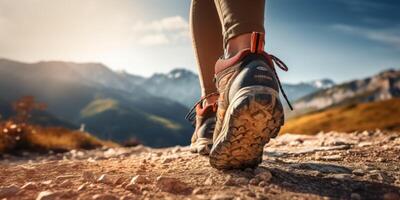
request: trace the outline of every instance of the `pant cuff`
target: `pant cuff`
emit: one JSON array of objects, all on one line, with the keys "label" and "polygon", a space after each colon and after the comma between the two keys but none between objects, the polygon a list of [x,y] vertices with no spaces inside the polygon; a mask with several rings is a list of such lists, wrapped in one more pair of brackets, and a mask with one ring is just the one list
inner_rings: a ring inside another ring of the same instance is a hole
[{"label": "pant cuff", "polygon": [[265,32],[264,26],[259,24],[249,23],[237,23],[233,25],[229,28],[229,29],[225,31],[224,36],[224,47],[226,47],[228,41],[233,38],[240,35],[247,33],[258,32]]}]

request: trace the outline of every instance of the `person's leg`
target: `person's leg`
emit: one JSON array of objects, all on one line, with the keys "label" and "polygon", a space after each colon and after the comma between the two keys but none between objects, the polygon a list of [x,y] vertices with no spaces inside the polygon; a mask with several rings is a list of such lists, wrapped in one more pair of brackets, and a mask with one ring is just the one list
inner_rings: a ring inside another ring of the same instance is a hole
[{"label": "person's leg", "polygon": [[234,55],[241,50],[246,48],[250,48],[251,40],[251,32],[258,32],[265,33],[264,24],[264,20],[265,0],[233,0],[235,1],[227,0],[214,0],[219,16],[222,25],[223,33],[223,37],[225,52],[225,57],[230,57]]},{"label": "person's leg", "polygon": [[223,53],[223,39],[221,34],[222,30],[217,11],[215,6],[213,0],[192,0],[191,6],[190,17],[190,23],[193,45],[197,61],[200,82],[202,95],[203,96],[213,93],[217,91],[215,85],[213,81],[214,75],[214,67],[215,63],[218,59]]},{"label": "person's leg", "polygon": [[279,99],[279,93],[280,83],[274,68],[273,60],[284,69],[284,64],[273,56],[268,55],[264,50],[264,0],[215,0],[216,5],[223,28],[224,44],[226,53],[225,57],[218,60],[215,66],[216,85],[219,92],[218,107],[216,115],[217,119],[213,135],[213,146],[210,152],[210,164],[214,167],[220,169],[241,168],[254,167],[261,163],[264,146],[271,138],[276,136],[284,122],[283,109]]},{"label": "person's leg", "polygon": [[[205,155],[209,154],[212,144],[212,140],[215,123],[217,106],[218,93],[214,81],[214,64],[223,53],[222,29],[213,0],[192,0],[190,16],[190,24],[194,49],[197,61],[201,88],[201,99],[189,113],[186,118],[191,121],[195,121],[195,129],[191,141],[191,152],[198,153]],[[193,112],[195,107],[196,113]]]}]

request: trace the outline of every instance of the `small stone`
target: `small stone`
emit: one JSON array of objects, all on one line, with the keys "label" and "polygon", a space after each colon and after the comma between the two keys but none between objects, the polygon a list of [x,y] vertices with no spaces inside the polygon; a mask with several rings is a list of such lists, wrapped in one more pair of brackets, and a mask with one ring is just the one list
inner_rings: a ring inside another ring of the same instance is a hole
[{"label": "small stone", "polygon": [[115,196],[110,194],[99,194],[95,195],[91,198],[94,200],[118,200],[118,197]]},{"label": "small stone", "polygon": [[350,199],[353,200],[360,200],[363,198],[359,195],[361,194],[355,193],[351,193]]},{"label": "small stone", "polygon": [[209,177],[205,180],[204,185],[205,185],[209,186],[214,184],[214,181],[211,176]]},{"label": "small stone", "polygon": [[249,183],[249,179],[248,179],[244,177],[240,177],[236,179],[235,182],[237,185],[245,185]]},{"label": "small stone", "polygon": [[260,178],[258,177],[254,177],[256,178],[252,178],[249,182],[249,184],[254,185],[258,185],[260,181]]},{"label": "small stone", "polygon": [[88,183],[83,183],[85,184],[80,185],[77,190],[78,191],[82,191],[86,189],[88,185]]},{"label": "small stone", "polygon": [[264,187],[268,184],[264,181],[260,181],[258,185],[260,187]]},{"label": "small stone", "polygon": [[192,192],[192,194],[196,195],[203,194],[204,194],[204,190],[201,188],[195,188]]},{"label": "small stone", "polygon": [[4,198],[8,197],[13,196],[20,191],[20,188],[18,186],[14,185],[9,185],[11,186],[0,187],[0,198]]},{"label": "small stone", "polygon": [[361,134],[364,136],[372,136],[373,134],[373,132],[365,130],[365,132],[364,130]]},{"label": "small stone", "polygon": [[59,194],[51,191],[43,191],[39,193],[36,199],[37,200],[53,200],[57,198],[58,195]]},{"label": "small stone", "polygon": [[351,175],[347,174],[335,174],[327,176],[333,178],[338,179],[351,179]]},{"label": "small stone", "polygon": [[113,148],[112,148],[108,149],[108,150],[104,152],[104,157],[109,158],[114,157],[118,155],[116,150]]},{"label": "small stone", "polygon": [[353,174],[359,176],[363,176],[365,173],[365,171],[361,169],[356,169],[352,171]]},{"label": "small stone", "polygon": [[361,147],[367,147],[373,145],[373,143],[371,142],[361,142],[356,146]]},{"label": "small stone", "polygon": [[172,193],[175,194],[189,194],[192,192],[192,188],[187,185],[186,183],[182,182],[178,179],[170,177],[160,176],[158,176],[156,182],[157,180],[156,185],[161,191]]},{"label": "small stone", "polygon": [[32,190],[37,188],[37,184],[34,182],[28,182],[24,184],[21,188],[22,189],[28,190]]},{"label": "small stone", "polygon": [[385,193],[383,197],[384,200],[398,200],[400,199],[400,195],[396,193],[392,192],[388,192],[390,193]]},{"label": "small stone", "polygon": [[388,160],[385,158],[381,158],[383,157],[379,158],[378,157],[377,162],[386,162]]},{"label": "small stone", "polygon": [[52,180],[49,180],[41,182],[42,185],[50,185],[52,182]]},{"label": "small stone", "polygon": [[100,176],[97,180],[97,182],[107,184],[113,184],[114,182],[111,178],[111,177],[106,174],[104,174]]},{"label": "small stone", "polygon": [[266,182],[271,181],[269,180],[273,177],[272,176],[271,172],[267,171],[263,171],[265,172],[262,172],[256,175],[256,177],[260,178],[261,180]]},{"label": "small stone", "polygon": [[134,176],[131,180],[129,184],[147,184],[151,182],[147,179],[148,178],[142,175],[136,175],[138,176]]},{"label": "small stone", "polygon": [[213,195],[211,199],[212,200],[232,200],[234,197],[232,194],[220,193]]},{"label": "small stone", "polygon": [[66,180],[64,181],[59,185],[62,187],[68,187],[72,185],[72,182],[70,180]]}]

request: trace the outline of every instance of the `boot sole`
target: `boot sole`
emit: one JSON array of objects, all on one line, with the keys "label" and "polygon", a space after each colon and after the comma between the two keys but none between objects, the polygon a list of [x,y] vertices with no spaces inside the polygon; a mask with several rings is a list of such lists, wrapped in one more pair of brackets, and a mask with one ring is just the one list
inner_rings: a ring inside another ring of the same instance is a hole
[{"label": "boot sole", "polygon": [[252,168],[258,166],[262,161],[263,151],[265,144],[269,142],[270,138],[276,137],[280,129],[284,122],[283,108],[280,102],[278,93],[274,90],[268,87],[262,86],[251,86],[242,88],[236,93],[229,106],[225,115],[221,131],[215,142],[210,154],[210,163],[214,168],[221,169],[237,169]]}]

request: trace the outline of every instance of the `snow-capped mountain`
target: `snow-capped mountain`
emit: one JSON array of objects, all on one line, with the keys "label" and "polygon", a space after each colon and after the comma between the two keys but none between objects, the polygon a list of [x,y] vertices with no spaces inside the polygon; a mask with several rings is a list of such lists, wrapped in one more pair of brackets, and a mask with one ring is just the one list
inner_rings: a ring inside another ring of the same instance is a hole
[{"label": "snow-capped mountain", "polygon": [[295,108],[300,110],[303,109],[307,110],[314,109],[322,109],[330,106],[351,104],[352,103],[367,102],[384,100],[396,97],[400,97],[400,70],[386,70],[376,75],[359,80],[355,80],[333,86],[300,98],[295,104]]},{"label": "snow-capped mountain", "polygon": [[197,75],[190,71],[185,69],[175,69],[167,73],[157,73],[145,80],[141,85],[146,91],[153,95],[171,99],[189,107],[200,97],[200,90],[199,81]]},{"label": "snow-capped mountain", "polygon": [[320,89],[324,89],[329,88],[335,85],[334,81],[333,81],[330,79],[319,79],[321,80],[316,80],[308,82],[310,84],[316,88]]}]

